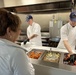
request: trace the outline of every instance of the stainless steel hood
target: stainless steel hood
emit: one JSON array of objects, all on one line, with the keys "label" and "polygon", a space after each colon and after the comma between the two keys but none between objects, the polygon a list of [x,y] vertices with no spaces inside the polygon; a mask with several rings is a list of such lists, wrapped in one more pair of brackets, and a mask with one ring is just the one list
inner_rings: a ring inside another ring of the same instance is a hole
[{"label": "stainless steel hood", "polygon": [[4,6],[7,7],[17,6],[30,5],[39,4],[43,3],[47,3],[52,2],[50,3],[54,2],[58,2],[69,1],[73,1],[71,0],[3,0],[4,2]]},{"label": "stainless steel hood", "polygon": [[[10,7],[3,7],[6,9],[10,11],[23,14],[32,13],[51,13],[57,11],[68,11],[69,10],[70,11],[72,7],[72,5],[71,0],[46,0],[47,1],[49,2],[36,3],[23,5]],[[44,0],[44,1],[45,1],[45,0]]]}]

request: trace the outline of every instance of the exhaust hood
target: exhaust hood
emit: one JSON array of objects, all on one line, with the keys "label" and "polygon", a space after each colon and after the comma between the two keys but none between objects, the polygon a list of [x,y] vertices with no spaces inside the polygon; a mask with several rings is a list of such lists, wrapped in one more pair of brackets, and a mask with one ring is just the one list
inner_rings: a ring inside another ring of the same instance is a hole
[{"label": "exhaust hood", "polygon": [[[36,3],[23,5],[10,7],[3,7],[6,9],[12,12],[24,14],[33,13],[51,13],[55,11],[70,11],[72,8],[72,2],[69,0],[45,0],[43,1],[47,1],[49,2]],[[43,0],[41,0],[41,1],[42,1]]]}]

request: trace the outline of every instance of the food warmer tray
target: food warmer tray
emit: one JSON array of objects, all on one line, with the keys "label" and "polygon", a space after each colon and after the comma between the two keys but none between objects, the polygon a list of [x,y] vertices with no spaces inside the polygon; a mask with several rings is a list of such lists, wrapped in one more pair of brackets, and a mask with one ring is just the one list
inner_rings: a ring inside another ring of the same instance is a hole
[{"label": "food warmer tray", "polygon": [[68,65],[63,63],[63,60],[65,56],[65,54],[61,52],[57,52],[60,53],[60,57],[58,62],[54,63],[56,62],[43,61],[45,60],[43,60],[47,53],[51,52],[55,52],[58,53],[55,51],[50,51],[38,49],[32,49],[28,54],[28,55],[33,51],[38,52],[39,51],[43,52],[42,53],[38,59],[30,58],[30,60],[33,65],[35,69],[36,74],[34,75],[65,75],[63,74],[68,75],[76,75],[76,66],[74,66]]},{"label": "food warmer tray", "polygon": [[46,53],[46,50],[37,49],[33,49],[27,54],[30,59],[42,60],[43,55]]}]

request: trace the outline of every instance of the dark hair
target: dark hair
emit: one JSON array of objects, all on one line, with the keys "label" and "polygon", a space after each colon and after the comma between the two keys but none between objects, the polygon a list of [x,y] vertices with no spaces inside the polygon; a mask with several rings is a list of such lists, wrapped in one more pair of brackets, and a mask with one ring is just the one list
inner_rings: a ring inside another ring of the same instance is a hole
[{"label": "dark hair", "polygon": [[16,32],[19,25],[20,25],[21,21],[19,17],[17,15],[13,14],[10,12],[4,9],[0,9],[0,36],[2,36],[6,34],[6,31],[8,27],[13,31]]}]

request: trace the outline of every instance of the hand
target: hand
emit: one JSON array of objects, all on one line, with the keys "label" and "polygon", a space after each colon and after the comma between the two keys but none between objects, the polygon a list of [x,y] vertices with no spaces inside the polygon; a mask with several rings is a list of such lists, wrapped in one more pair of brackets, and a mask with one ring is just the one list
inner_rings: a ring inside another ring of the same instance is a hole
[{"label": "hand", "polygon": [[29,40],[30,39],[26,39],[25,41],[24,39],[24,44],[26,44]]},{"label": "hand", "polygon": [[74,63],[75,59],[75,55],[73,54],[71,55],[70,56],[70,63]]}]

